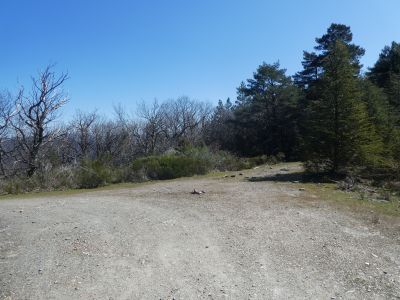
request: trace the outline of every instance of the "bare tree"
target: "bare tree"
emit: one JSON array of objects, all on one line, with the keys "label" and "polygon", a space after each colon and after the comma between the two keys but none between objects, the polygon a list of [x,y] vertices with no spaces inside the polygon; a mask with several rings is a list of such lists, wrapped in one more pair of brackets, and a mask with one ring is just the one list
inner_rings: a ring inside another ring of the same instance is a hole
[{"label": "bare tree", "polygon": [[140,139],[141,135],[137,133],[140,132],[139,128],[141,128],[140,123],[136,120],[134,116],[126,112],[126,109],[120,104],[115,106],[114,107],[114,112],[116,119],[116,123],[119,133],[121,141],[120,150],[118,157],[118,162],[124,164],[128,163],[135,157],[139,156],[142,152],[139,146]]},{"label": "bare tree", "polygon": [[142,102],[138,107],[137,115],[144,121],[140,125],[135,128],[136,137],[145,155],[152,154],[156,153],[158,149],[162,148],[162,141],[165,134],[165,115],[163,110],[163,106],[159,105],[157,100],[153,100],[155,101],[149,106]]},{"label": "bare tree", "polygon": [[91,145],[91,131],[93,126],[95,122],[98,118],[97,112],[95,111],[88,113],[84,113],[80,111],[77,111],[76,115],[71,125],[73,129],[73,137],[74,141],[73,142],[76,146],[75,152],[78,157],[84,157],[88,155]]},{"label": "bare tree", "polygon": [[117,160],[121,153],[121,149],[123,145],[125,136],[118,126],[115,122],[104,119],[99,119],[94,125],[92,130],[93,140],[93,147],[94,153],[96,158],[100,159]]},{"label": "bare tree", "polygon": [[0,175],[2,176],[6,175],[5,165],[5,161],[9,155],[12,151],[12,142],[10,138],[9,131],[9,126],[11,119],[15,114],[15,110],[13,110],[12,104],[11,97],[10,93],[6,92],[2,92],[4,93],[0,93]]},{"label": "bare tree", "polygon": [[171,100],[163,104],[162,110],[165,117],[165,123],[166,135],[168,139],[172,144],[173,147],[183,143],[196,144],[202,138],[201,134],[207,120],[210,116],[212,110],[210,106],[204,103],[196,101],[184,96],[179,98],[176,100]]},{"label": "bare tree", "polygon": [[27,95],[22,87],[16,101],[18,112],[16,120],[11,123],[16,132],[16,136],[18,143],[19,158],[26,169],[26,175],[30,177],[34,174],[38,167],[38,155],[43,146],[55,139],[61,133],[58,129],[51,127],[52,123],[58,116],[59,110],[68,100],[61,87],[68,78],[68,74],[62,74],[57,77],[52,70],[53,66],[50,65],[38,74],[38,78],[32,78],[32,91]]}]

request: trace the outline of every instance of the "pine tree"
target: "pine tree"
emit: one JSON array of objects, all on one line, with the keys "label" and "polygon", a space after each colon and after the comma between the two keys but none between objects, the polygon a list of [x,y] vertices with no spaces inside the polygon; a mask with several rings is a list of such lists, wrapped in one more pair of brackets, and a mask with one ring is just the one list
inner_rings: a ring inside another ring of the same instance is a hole
[{"label": "pine tree", "polygon": [[295,83],[308,91],[309,98],[312,98],[313,92],[313,86],[321,77],[323,73],[323,66],[325,58],[330,52],[330,51],[337,41],[341,42],[348,50],[350,62],[354,68],[359,72],[361,68],[360,59],[364,54],[365,50],[359,46],[351,43],[353,36],[350,27],[342,24],[338,24],[332,23],[325,34],[321,37],[316,39],[317,44],[314,48],[315,52],[310,52],[304,51],[303,56],[303,70],[297,73],[294,77]]},{"label": "pine tree", "polygon": [[238,98],[234,112],[235,116],[234,120],[238,150],[243,154],[250,155],[257,155],[264,154],[275,155],[282,151],[287,156],[294,155],[297,148],[298,139],[297,128],[297,115],[298,89],[294,86],[290,77],[286,76],[286,69],[280,69],[279,63],[270,64],[262,63],[258,68],[251,79],[247,79],[247,84],[242,83],[238,90]]},{"label": "pine tree", "polygon": [[326,52],[322,62],[323,73],[317,86],[318,98],[311,101],[307,111],[309,119],[307,123],[308,129],[305,139],[306,158],[316,163],[324,163],[327,169],[337,173],[348,166],[369,164],[376,160],[382,148],[382,144],[369,118],[365,104],[361,100],[362,96],[358,76],[359,71],[352,57],[348,47],[341,41],[337,40]]},{"label": "pine tree", "polygon": [[395,139],[395,135],[396,119],[393,113],[389,103],[388,98],[384,91],[366,78],[361,79],[362,99],[366,106],[367,111],[371,121],[374,125],[378,134],[382,139],[384,143],[385,147],[385,156],[391,156],[392,154],[390,150],[393,146],[393,143]]},{"label": "pine tree", "polygon": [[383,90],[388,101],[388,106],[387,118],[390,122],[389,130],[384,140],[386,152],[388,152],[387,156],[393,160],[393,167],[397,165],[398,173],[400,173],[400,43],[392,42],[391,46],[385,46],[380,55],[377,61],[367,74],[368,78],[376,85]]},{"label": "pine tree", "polygon": [[371,81],[375,83],[378,87],[383,88],[387,95],[389,102],[395,113],[397,117],[398,123],[400,127],[400,43],[392,42],[391,46],[386,46],[382,51],[377,62],[375,64],[370,70],[367,75]]},{"label": "pine tree", "polygon": [[218,104],[213,113],[206,129],[206,143],[220,149],[227,150],[234,150],[233,142],[234,144],[234,139],[233,124],[231,123],[233,116],[232,104],[229,97],[224,104],[222,100],[219,100]]}]

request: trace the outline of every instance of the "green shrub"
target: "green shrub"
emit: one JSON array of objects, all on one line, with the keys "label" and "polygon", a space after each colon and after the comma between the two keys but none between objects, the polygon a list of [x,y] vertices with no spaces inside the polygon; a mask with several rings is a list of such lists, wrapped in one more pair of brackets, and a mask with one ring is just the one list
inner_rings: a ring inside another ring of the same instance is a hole
[{"label": "green shrub", "polygon": [[164,155],[160,156],[152,156],[138,159],[133,162],[132,167],[133,172],[135,173],[137,178],[142,179],[162,179],[160,180],[204,174],[208,172],[211,168],[211,164],[209,160],[194,157],[190,157],[183,155]]},{"label": "green shrub", "polygon": [[240,158],[235,156],[228,152],[222,151],[211,151],[206,147],[199,148],[184,148],[181,153],[177,154],[145,157],[135,160],[132,164],[132,171],[134,180],[159,179],[170,179],[187,176],[200,175],[204,174],[212,170],[227,171],[234,171],[251,168],[257,165],[267,163],[274,163],[278,160],[275,157],[261,156],[253,158]]},{"label": "green shrub", "polygon": [[23,192],[24,188],[23,187],[25,186],[24,182],[25,181],[20,178],[16,177],[15,178],[7,179],[2,181],[1,188],[1,193],[4,194],[18,194],[22,192]]},{"label": "green shrub", "polygon": [[110,157],[105,157],[95,160],[85,159],[78,165],[59,166],[55,167],[52,163],[41,166],[32,177],[17,176],[0,181],[0,194],[15,194],[33,191],[45,191],[60,190],[74,188],[94,188],[112,183],[141,181],[151,179],[169,179],[197,175],[203,175],[212,170],[225,171],[234,171],[251,168],[257,165],[268,163],[273,163],[277,161],[276,157],[261,156],[250,158],[241,158],[225,151],[212,151],[206,147],[187,147],[179,151],[170,152],[170,154],[146,157],[134,160],[131,165],[113,166],[106,162],[112,161]]},{"label": "green shrub", "polygon": [[249,163],[247,159],[238,157],[228,152],[219,150],[217,151],[210,151],[210,149],[206,147],[199,148],[191,148],[185,149],[183,153],[188,156],[200,159],[209,163],[211,169],[221,171],[235,171],[253,167]]},{"label": "green shrub", "polygon": [[112,176],[110,169],[105,163],[100,160],[91,160],[87,159],[82,162],[77,172],[76,177],[77,184],[79,188],[94,188],[105,185],[110,182],[111,182]]},{"label": "green shrub", "polygon": [[28,190],[35,190],[49,191],[66,189],[73,188],[77,188],[76,179],[76,166],[65,166],[53,167],[49,166],[44,168],[38,169],[33,176],[29,178],[25,178],[25,182],[29,184],[32,187]]}]

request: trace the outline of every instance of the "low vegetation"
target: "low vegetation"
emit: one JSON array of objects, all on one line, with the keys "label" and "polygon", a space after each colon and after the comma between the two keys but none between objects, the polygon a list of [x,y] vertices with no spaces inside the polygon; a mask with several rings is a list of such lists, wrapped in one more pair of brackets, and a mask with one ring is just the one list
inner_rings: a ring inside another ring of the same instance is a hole
[{"label": "low vegetation", "polygon": [[203,175],[212,171],[232,171],[252,168],[258,165],[268,163],[277,163],[281,157],[273,157],[262,156],[250,158],[240,158],[224,151],[211,151],[206,147],[200,148],[188,148],[180,152],[142,157],[134,160],[126,166],[122,166],[116,167],[109,163],[109,159],[98,159],[94,160],[86,159],[73,167],[52,169],[47,172],[36,172],[32,177],[25,176],[15,177],[1,181],[0,190],[1,194],[15,194],[36,191],[49,191],[69,189],[90,189],[117,183],[140,182],[151,180],[162,180],[199,175]]}]

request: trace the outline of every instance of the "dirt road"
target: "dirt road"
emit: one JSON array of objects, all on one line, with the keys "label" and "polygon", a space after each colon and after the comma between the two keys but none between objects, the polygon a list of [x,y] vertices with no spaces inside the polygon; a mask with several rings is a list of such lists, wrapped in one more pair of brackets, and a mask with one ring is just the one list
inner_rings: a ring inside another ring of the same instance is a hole
[{"label": "dirt road", "polygon": [[[268,181],[250,182],[238,175],[234,178],[194,178],[143,185],[136,188],[93,192],[67,196],[58,196],[24,199],[0,200],[0,299],[400,299],[400,222],[389,229],[381,230],[380,225],[335,208],[305,191],[299,191],[299,185]],[[207,191],[202,195],[190,195],[192,188]],[[261,168],[250,172],[260,174],[274,171]]]}]

